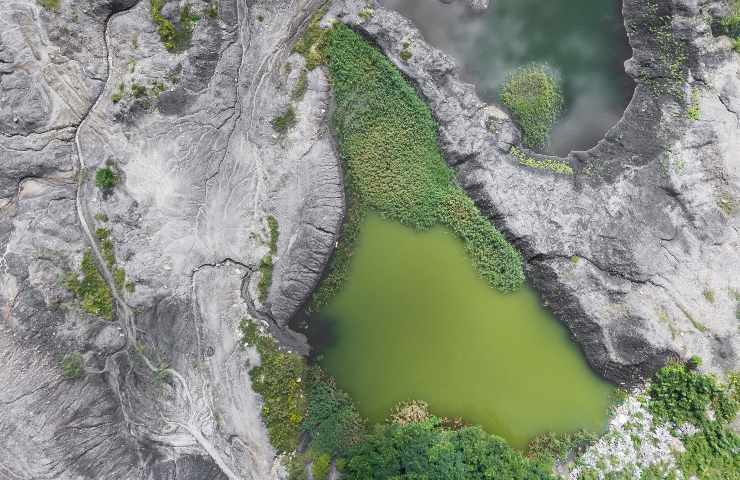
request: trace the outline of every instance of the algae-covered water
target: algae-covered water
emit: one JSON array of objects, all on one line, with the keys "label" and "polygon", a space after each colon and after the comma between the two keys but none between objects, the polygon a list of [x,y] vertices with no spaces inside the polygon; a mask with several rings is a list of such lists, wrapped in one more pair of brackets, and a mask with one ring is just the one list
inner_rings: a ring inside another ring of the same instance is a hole
[{"label": "algae-covered water", "polygon": [[324,329],[330,332],[331,342],[322,349],[321,363],[353,397],[362,413],[374,422],[382,421],[396,402],[411,399],[425,399],[437,415],[461,417],[505,438],[516,447],[523,447],[534,435],[545,431],[600,430],[603,426],[611,388],[588,368],[581,353],[569,339],[564,328],[541,307],[535,294],[526,288],[513,295],[499,294],[478,277],[458,240],[441,228],[420,233],[370,214],[363,227],[360,239],[353,255],[350,277],[343,290],[321,314]]},{"label": "algae-covered water", "polygon": [[564,85],[566,112],[553,131],[550,151],[559,154],[590,148],[618,121],[631,97],[634,84],[624,71],[623,62],[631,56],[620,11],[621,0],[492,0],[487,12],[475,13],[463,6],[461,1],[447,5],[438,0],[385,0],[384,4],[410,18],[421,31],[427,41],[453,56],[462,69],[463,77],[474,83],[481,98],[489,102],[497,102],[499,89],[508,74],[517,68],[532,62],[547,63],[560,72]]}]

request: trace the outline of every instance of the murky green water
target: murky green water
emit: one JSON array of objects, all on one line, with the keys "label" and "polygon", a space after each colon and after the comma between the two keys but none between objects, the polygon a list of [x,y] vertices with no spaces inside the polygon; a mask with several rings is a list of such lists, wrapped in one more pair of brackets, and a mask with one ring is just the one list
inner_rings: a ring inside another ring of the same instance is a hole
[{"label": "murky green water", "polygon": [[512,70],[531,62],[546,62],[559,71],[564,82],[567,110],[553,132],[551,151],[563,155],[572,149],[591,148],[621,116],[632,94],[634,84],[624,71],[623,62],[631,56],[620,12],[621,0],[492,0],[488,12],[475,14],[457,2],[448,6],[437,0],[386,0],[384,5],[395,9],[414,21],[428,41],[454,57],[463,70],[464,77],[476,85],[479,94],[485,101],[496,102],[501,83]]},{"label": "murky green water", "polygon": [[604,421],[611,388],[590,371],[578,349],[569,341],[565,329],[542,308],[533,292],[525,289],[514,295],[499,294],[478,278],[458,240],[440,228],[422,234],[371,215],[365,224],[354,255],[350,278],[344,289],[321,314],[334,340],[323,349],[322,364],[354,398],[363,414],[375,422],[382,421],[396,402],[411,399],[425,399],[436,414],[461,417],[509,440],[514,446],[523,447],[530,438],[543,431],[569,431],[581,428],[600,430]]}]

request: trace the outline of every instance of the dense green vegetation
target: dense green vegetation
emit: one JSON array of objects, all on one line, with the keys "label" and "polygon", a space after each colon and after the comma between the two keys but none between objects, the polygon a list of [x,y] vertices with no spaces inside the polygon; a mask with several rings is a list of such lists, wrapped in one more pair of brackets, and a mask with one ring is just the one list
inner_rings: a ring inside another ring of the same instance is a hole
[{"label": "dense green vegetation", "polygon": [[64,377],[70,379],[76,379],[81,377],[84,372],[84,360],[80,352],[74,352],[64,356],[60,363],[60,366]]},{"label": "dense green vegetation", "polygon": [[344,471],[348,479],[426,479],[430,480],[513,479],[522,480],[551,479],[555,478],[540,465],[526,459],[507,445],[504,440],[486,433],[479,427],[466,427],[456,430],[444,428],[438,418],[432,417],[423,421],[408,423],[404,425],[394,424],[379,425],[352,453]]},{"label": "dense green vegetation", "polygon": [[[157,31],[163,44],[168,51],[174,51],[183,50],[189,47],[194,27],[200,17],[191,12],[190,5],[186,3],[180,12],[179,22],[175,25],[161,14],[161,10],[168,0],[151,0],[150,3],[152,19],[157,26]],[[211,11],[209,6],[209,16]]]},{"label": "dense green vegetation", "polygon": [[276,217],[268,216],[267,221],[269,232],[269,238],[268,243],[269,247],[269,251],[261,260],[259,265],[260,277],[257,288],[260,302],[264,302],[267,298],[272,281],[273,263],[273,258],[277,251],[277,244],[279,237],[279,229]]},{"label": "dense green vegetation", "polygon": [[694,475],[701,479],[740,479],[740,437],[727,426],[737,415],[740,404],[740,381],[737,375],[731,376],[729,386],[720,385],[713,376],[700,373],[682,364],[671,364],[660,370],[648,389],[650,399],[648,406],[655,417],[678,427],[687,422],[699,428],[699,432],[687,438],[684,442],[687,451],[678,458],[679,469],[688,477]]},{"label": "dense green vegetation", "polygon": [[99,316],[108,320],[112,319],[113,309],[112,296],[111,292],[102,276],[99,272],[95,264],[91,250],[87,250],[83,256],[80,269],[83,277],[80,279],[77,273],[69,273],[65,281],[65,287],[74,294],[79,301],[83,310],[90,314]]},{"label": "dense green vegetation", "polygon": [[557,459],[564,458],[570,454],[580,455],[590,446],[598,440],[598,435],[584,430],[574,432],[560,433],[546,432],[539,435],[530,441],[527,447],[527,457],[544,465],[552,466]]},{"label": "dense green vegetation", "polygon": [[242,320],[240,327],[243,345],[255,347],[260,356],[260,365],[249,370],[254,390],[263,397],[262,416],[266,425],[272,445],[280,452],[291,452],[297,448],[302,425],[306,412],[306,403],[302,384],[306,371],[306,366],[303,358],[296,354],[281,351],[272,337],[259,331],[255,323],[248,320]]},{"label": "dense green vegetation", "polygon": [[323,282],[312,303],[313,308],[318,308],[329,300],[346,276],[359,222],[366,211],[372,210],[386,218],[420,230],[425,230],[437,225],[444,225],[464,242],[466,250],[479,274],[492,286],[508,293],[520,287],[524,280],[520,255],[478,210],[472,201],[454,182],[454,175],[443,159],[437,146],[437,126],[429,110],[413,89],[383,54],[346,26],[338,24],[322,38],[321,43],[326,45],[325,54],[336,102],[333,121],[341,155],[345,165],[349,207],[361,210],[349,213],[343,236],[332,261],[330,279]]},{"label": "dense green vegetation", "polygon": [[502,102],[512,114],[515,120],[522,129],[522,141],[528,148],[539,149],[545,147],[549,139],[550,131],[562,112],[564,101],[560,79],[549,66],[541,64],[532,64],[521,68],[508,76],[502,88],[500,96]]},{"label": "dense green vegetation", "polygon": [[110,167],[104,167],[96,169],[95,179],[95,183],[97,187],[103,190],[110,190],[116,185],[117,181],[117,177],[113,171]]}]

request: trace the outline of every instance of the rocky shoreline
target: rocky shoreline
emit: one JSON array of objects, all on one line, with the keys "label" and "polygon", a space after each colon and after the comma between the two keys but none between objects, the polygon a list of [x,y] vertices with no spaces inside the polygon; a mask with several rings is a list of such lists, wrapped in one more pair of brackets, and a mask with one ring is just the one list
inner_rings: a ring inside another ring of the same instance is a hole
[{"label": "rocky shoreline", "polygon": [[[593,149],[553,160],[568,163],[576,173],[572,177],[525,167],[509,152],[519,145],[520,133],[506,113],[477,99],[473,86],[460,81],[454,60],[427,44],[413,25],[397,13],[377,7],[371,15],[361,15],[365,2],[335,2],[326,19],[337,18],[371,38],[417,87],[440,124],[440,146],[463,187],[487,215],[525,255],[529,279],[546,304],[567,327],[597,373],[621,385],[635,385],[670,359],[700,355],[707,370],[719,373],[738,369],[737,282],[731,273],[740,267],[737,211],[727,211],[722,198],[739,198],[738,166],[733,156],[738,128],[738,58],[724,38],[713,38],[707,16],[719,14],[717,2],[657,4],[626,0],[623,11],[633,55],[625,67],[636,82],[635,94],[623,117]],[[697,88],[700,120],[687,118],[685,99]],[[664,93],[654,86],[675,71],[678,96]],[[403,44],[410,44],[410,59],[402,60]],[[665,64],[684,55],[681,65]],[[535,161],[546,158],[527,152]]]}]

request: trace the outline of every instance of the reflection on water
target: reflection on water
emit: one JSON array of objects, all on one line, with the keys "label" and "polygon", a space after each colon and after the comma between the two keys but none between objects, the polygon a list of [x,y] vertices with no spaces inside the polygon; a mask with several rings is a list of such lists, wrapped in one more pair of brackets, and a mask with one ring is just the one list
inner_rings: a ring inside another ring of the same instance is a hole
[{"label": "reflection on water", "polygon": [[446,5],[437,0],[384,0],[385,6],[396,9],[415,22],[427,41],[453,56],[461,67],[464,78],[475,84],[481,98],[489,102],[496,102],[500,86],[510,72],[530,62],[546,62],[560,72],[564,82],[567,110],[553,132],[550,151],[562,155],[571,151],[591,148],[620,117],[632,94],[633,82],[624,72],[623,63],[630,55],[619,9],[622,2],[615,0],[492,0],[488,12],[475,14],[458,2]]}]

